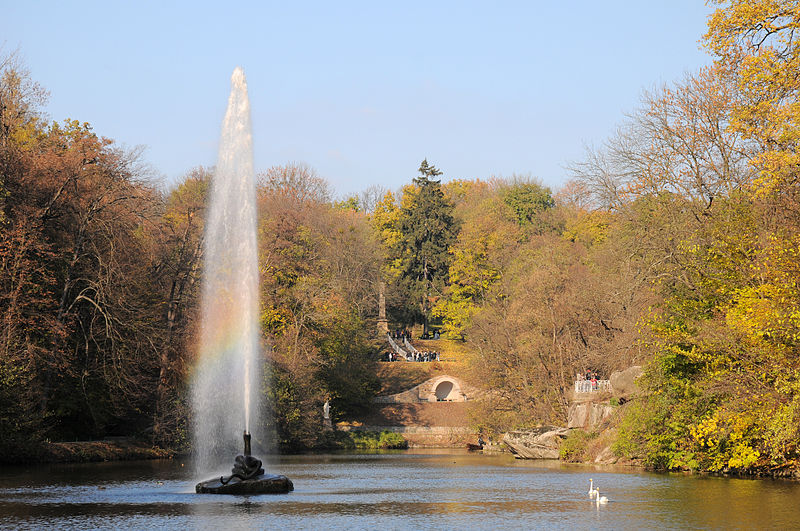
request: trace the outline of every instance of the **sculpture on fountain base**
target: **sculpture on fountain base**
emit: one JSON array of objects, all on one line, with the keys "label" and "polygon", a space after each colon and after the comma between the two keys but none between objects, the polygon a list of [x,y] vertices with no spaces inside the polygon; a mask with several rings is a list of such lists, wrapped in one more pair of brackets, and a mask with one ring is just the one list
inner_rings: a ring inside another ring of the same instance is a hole
[{"label": "sculpture on fountain base", "polygon": [[261,460],[250,455],[250,433],[244,432],[244,455],[237,455],[231,475],[227,477],[223,476],[218,479],[207,480],[196,485],[196,493],[225,494],[260,494],[287,493],[293,490],[293,484],[288,478],[282,475],[265,474]]}]

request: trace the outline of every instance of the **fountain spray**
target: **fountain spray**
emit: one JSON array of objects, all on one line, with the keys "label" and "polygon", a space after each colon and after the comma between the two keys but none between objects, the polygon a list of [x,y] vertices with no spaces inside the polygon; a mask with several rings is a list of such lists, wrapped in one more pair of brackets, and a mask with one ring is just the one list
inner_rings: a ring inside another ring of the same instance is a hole
[{"label": "fountain spray", "polygon": [[242,69],[237,67],[232,74],[230,94],[222,128],[217,165],[211,184],[206,223],[204,257],[204,279],[202,295],[202,321],[198,357],[192,380],[193,387],[195,466],[198,475],[218,470],[240,449],[242,428],[248,436],[252,433],[263,440],[263,432],[257,397],[261,356],[259,351],[258,318],[258,272],[256,226],[256,197],[253,164],[250,110],[246,80]]}]

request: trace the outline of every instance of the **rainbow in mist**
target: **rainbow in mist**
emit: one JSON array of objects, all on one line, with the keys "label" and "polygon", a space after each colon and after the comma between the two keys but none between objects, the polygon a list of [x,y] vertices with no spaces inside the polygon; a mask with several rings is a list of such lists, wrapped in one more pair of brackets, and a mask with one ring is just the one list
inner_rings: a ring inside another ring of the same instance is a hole
[{"label": "rainbow in mist", "polygon": [[193,442],[196,472],[200,475],[217,471],[235,455],[240,453],[243,429],[252,433],[254,441],[264,440],[263,424],[258,405],[259,383],[262,375],[258,328],[258,276],[256,222],[256,199],[253,163],[250,111],[246,80],[242,68],[236,68],[231,78],[231,90],[226,114],[223,123],[217,164],[211,187],[205,234],[202,304],[202,323],[197,361],[192,376],[193,420]]}]

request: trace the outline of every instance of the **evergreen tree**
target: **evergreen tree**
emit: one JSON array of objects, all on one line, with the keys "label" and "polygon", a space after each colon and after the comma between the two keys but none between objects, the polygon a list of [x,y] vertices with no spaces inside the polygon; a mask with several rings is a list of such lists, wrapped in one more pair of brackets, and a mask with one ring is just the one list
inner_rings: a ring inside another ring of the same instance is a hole
[{"label": "evergreen tree", "polygon": [[[424,177],[430,178],[442,175],[442,171],[441,171],[434,166],[429,164],[426,157],[422,162],[418,170],[421,176]],[[417,182],[418,177],[414,179],[415,184],[419,184]],[[441,181],[435,181],[438,183]]]},{"label": "evergreen tree", "polygon": [[409,201],[405,201],[400,214],[400,231],[402,235],[402,277],[407,282],[411,296],[418,301],[425,333],[427,329],[433,298],[440,294],[447,280],[448,267],[450,260],[448,249],[456,238],[458,229],[453,216],[454,205],[445,197],[440,185],[440,180],[433,179],[443,173],[425,159],[421,164],[419,170],[420,175],[413,180],[415,187]]}]

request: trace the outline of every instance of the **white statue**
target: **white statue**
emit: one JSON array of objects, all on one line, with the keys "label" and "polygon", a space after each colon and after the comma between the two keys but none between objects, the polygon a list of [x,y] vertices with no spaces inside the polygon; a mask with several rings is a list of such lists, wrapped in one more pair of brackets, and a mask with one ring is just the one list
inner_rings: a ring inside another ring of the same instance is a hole
[{"label": "white statue", "polygon": [[330,419],[330,407],[329,400],[326,400],[323,407],[324,417],[324,419]]}]

